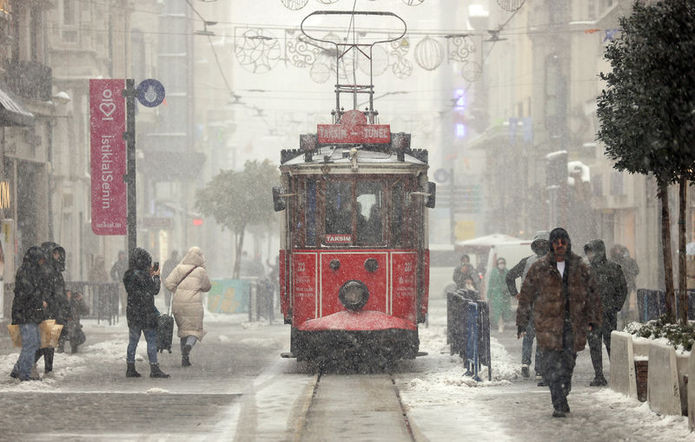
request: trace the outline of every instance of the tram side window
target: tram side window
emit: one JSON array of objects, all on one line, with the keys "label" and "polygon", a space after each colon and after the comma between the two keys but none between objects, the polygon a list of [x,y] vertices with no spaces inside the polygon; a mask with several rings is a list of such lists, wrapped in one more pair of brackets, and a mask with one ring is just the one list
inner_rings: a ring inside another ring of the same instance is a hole
[{"label": "tram side window", "polygon": [[317,184],[316,179],[311,178],[306,181],[306,194],[305,213],[306,229],[305,246],[316,246],[316,229],[317,207]]},{"label": "tram side window", "polygon": [[411,223],[415,220],[408,214],[407,193],[403,184],[392,187],[392,199],[391,236],[392,247],[401,247],[408,248],[412,246],[412,236],[410,233],[412,229]]},{"label": "tram side window", "polygon": [[325,232],[328,234],[352,234],[352,211],[351,206],[352,194],[351,183],[347,181],[327,181],[326,192],[326,211]]},{"label": "tram side window", "polygon": [[359,244],[366,245],[380,245],[383,241],[383,222],[384,208],[383,186],[381,182],[375,181],[358,181],[356,192],[357,230],[357,240]]}]

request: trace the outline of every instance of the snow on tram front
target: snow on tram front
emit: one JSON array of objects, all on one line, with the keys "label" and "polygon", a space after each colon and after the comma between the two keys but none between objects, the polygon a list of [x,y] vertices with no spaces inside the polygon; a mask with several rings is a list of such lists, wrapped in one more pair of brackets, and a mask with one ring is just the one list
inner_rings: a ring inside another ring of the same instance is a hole
[{"label": "snow on tram front", "polygon": [[285,210],[279,263],[281,306],[285,322],[292,326],[290,355],[300,360],[340,359],[344,356],[393,359],[414,358],[418,353],[419,340],[417,324],[425,321],[427,315],[429,268],[427,207],[434,207],[435,185],[427,181],[428,155],[426,150],[410,148],[410,134],[391,133],[388,125],[369,124],[364,113],[352,110],[340,114],[335,125],[318,125],[317,134],[300,135],[300,149],[281,151],[281,187],[273,189],[275,210]]}]

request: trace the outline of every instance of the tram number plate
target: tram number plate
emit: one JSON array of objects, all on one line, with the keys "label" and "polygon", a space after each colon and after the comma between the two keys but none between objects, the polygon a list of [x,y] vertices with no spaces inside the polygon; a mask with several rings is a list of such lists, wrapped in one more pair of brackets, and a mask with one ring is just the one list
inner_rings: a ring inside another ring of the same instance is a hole
[{"label": "tram number plate", "polygon": [[327,244],[352,244],[352,234],[326,234],[323,241]]}]

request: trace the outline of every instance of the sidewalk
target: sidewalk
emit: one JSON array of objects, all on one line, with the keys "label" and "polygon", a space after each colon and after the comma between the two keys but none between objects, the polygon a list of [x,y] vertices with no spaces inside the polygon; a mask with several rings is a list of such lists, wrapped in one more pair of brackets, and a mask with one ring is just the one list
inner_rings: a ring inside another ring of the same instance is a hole
[{"label": "sidewalk", "polygon": [[[451,439],[455,435],[475,440],[514,441],[539,441],[561,440],[586,442],[626,440],[637,441],[660,441],[693,440],[685,417],[661,417],[650,411],[648,404],[624,397],[607,388],[589,387],[593,372],[588,347],[578,355],[569,402],[572,411],[566,419],[551,418],[552,408],[548,387],[536,387],[536,380],[522,378],[520,374],[521,340],[517,340],[514,327],[506,327],[502,335],[493,330],[491,341],[493,381],[488,382],[486,369],[481,375],[486,381],[478,383],[463,375],[465,371],[458,356],[450,356],[446,344],[446,301],[441,299],[430,300],[430,328],[421,329],[421,348],[430,354],[412,363],[411,372],[404,371],[398,375],[398,384],[412,424],[430,441]],[[609,374],[608,358],[604,351],[604,371]]]}]

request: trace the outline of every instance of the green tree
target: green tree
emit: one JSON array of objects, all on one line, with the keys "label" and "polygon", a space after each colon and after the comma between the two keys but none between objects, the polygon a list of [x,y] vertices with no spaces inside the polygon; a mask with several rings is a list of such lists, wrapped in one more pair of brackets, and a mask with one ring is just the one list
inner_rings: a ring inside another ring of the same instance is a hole
[{"label": "green tree", "polygon": [[619,18],[621,35],[606,47],[604,57],[611,63],[612,71],[601,75],[608,85],[599,97],[597,113],[600,123],[598,137],[606,146],[606,155],[614,161],[616,169],[633,173],[652,174],[658,183],[658,195],[662,209],[662,234],[667,310],[670,321],[674,319],[674,291],[671,255],[668,185],[678,182],[680,186],[679,235],[680,320],[687,321],[685,294],[685,196],[687,180],[692,179],[695,154],[692,143],[695,135],[695,71],[692,61],[695,57],[695,2],[688,0],[666,0],[647,5],[635,1],[631,16]]},{"label": "green tree", "polygon": [[262,162],[255,161],[246,161],[243,171],[223,170],[201,189],[197,191],[195,207],[205,216],[212,216],[223,229],[228,229],[233,232],[235,239],[235,257],[233,271],[233,277],[238,279],[240,271],[240,259],[244,241],[244,235],[248,226],[257,225],[272,226],[274,215],[271,193],[272,186],[279,182],[279,173],[276,166],[266,160]]}]

